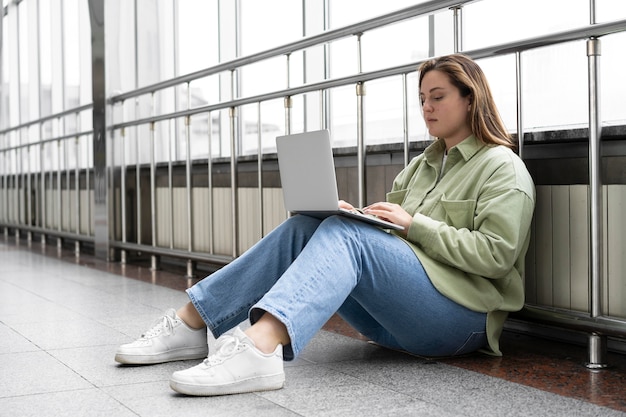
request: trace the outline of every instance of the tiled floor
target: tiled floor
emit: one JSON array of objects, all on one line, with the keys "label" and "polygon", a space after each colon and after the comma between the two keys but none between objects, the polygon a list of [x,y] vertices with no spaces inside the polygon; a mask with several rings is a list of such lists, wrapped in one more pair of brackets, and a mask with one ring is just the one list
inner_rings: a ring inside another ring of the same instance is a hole
[{"label": "tiled floor", "polygon": [[139,336],[167,307],[176,307],[187,301],[183,289],[196,281],[182,278],[180,274],[161,271],[154,273],[143,267],[103,262],[82,254],[78,260],[70,250],[58,253],[55,247],[0,238],[0,416],[324,416],[589,416],[626,416],[626,359],[621,355],[611,354],[612,369],[592,373],[581,365],[585,358],[585,349],[508,332],[502,337],[503,359],[479,355],[455,359],[429,360],[383,349],[367,343],[336,317],[317,335],[297,360],[286,364],[287,383],[284,389],[270,392],[210,398],[192,398],[178,395],[169,389],[167,381],[171,372],[191,366],[196,362],[183,362],[145,367],[122,367],[112,360],[117,345]]}]

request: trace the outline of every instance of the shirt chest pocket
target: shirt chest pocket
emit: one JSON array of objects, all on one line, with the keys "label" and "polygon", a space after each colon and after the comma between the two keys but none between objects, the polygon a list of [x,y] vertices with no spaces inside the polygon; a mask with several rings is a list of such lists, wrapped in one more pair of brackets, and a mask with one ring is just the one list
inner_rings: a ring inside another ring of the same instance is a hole
[{"label": "shirt chest pocket", "polygon": [[386,193],[386,201],[392,203],[402,205],[403,202],[408,191],[407,189],[403,189],[401,190],[394,191]]},{"label": "shirt chest pocket", "polygon": [[450,225],[458,229],[467,228],[465,229],[474,230],[474,215],[476,207],[476,200],[448,200],[442,197],[440,201],[442,207],[445,214],[445,222]]}]

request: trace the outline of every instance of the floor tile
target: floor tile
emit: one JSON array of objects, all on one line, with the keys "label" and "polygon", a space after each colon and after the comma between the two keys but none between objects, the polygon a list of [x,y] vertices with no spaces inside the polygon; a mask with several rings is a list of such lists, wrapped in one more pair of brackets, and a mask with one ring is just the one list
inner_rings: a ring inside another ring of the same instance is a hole
[{"label": "floor tile", "polygon": [[20,396],[92,388],[94,386],[77,374],[71,369],[61,363],[47,353],[42,351],[36,352],[25,352],[0,355],[0,368],[2,372],[2,378],[0,378],[0,398]]},{"label": "floor tile", "polygon": [[5,398],[0,398],[0,413],[7,416],[16,417],[70,416],[91,417],[134,417],[138,415],[121,403],[107,394],[97,389],[76,390]]},{"label": "floor tile", "polygon": [[171,390],[167,384],[159,383],[144,383],[131,386],[106,387],[104,391],[125,405],[139,416],[164,417],[180,416],[191,417],[204,417],[208,416],[229,417],[253,416],[258,417],[294,417],[300,415],[256,394],[244,394],[232,396],[210,397],[189,397],[180,395]]}]

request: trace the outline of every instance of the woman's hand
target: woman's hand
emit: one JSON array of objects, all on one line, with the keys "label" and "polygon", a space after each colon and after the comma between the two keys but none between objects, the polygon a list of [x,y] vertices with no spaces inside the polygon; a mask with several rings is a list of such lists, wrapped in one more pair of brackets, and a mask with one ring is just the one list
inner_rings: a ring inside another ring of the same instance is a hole
[{"label": "woman's hand", "polygon": [[412,216],[399,205],[397,204],[385,202],[377,202],[379,203],[374,203],[362,209],[364,213],[376,216],[384,220],[403,226],[404,230],[398,232],[405,236],[408,234],[408,229],[412,222]]},{"label": "woman's hand", "polygon": [[339,200],[339,208],[341,208],[347,210],[354,211],[355,209],[356,208],[349,203],[343,200]]}]

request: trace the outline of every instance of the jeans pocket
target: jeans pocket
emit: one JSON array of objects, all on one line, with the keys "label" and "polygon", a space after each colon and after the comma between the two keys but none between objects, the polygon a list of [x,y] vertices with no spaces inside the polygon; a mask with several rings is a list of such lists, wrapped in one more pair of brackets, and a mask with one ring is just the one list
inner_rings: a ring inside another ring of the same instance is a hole
[{"label": "jeans pocket", "polygon": [[461,355],[473,352],[483,347],[487,346],[487,338],[485,332],[472,332],[461,346],[455,351],[454,356]]}]

